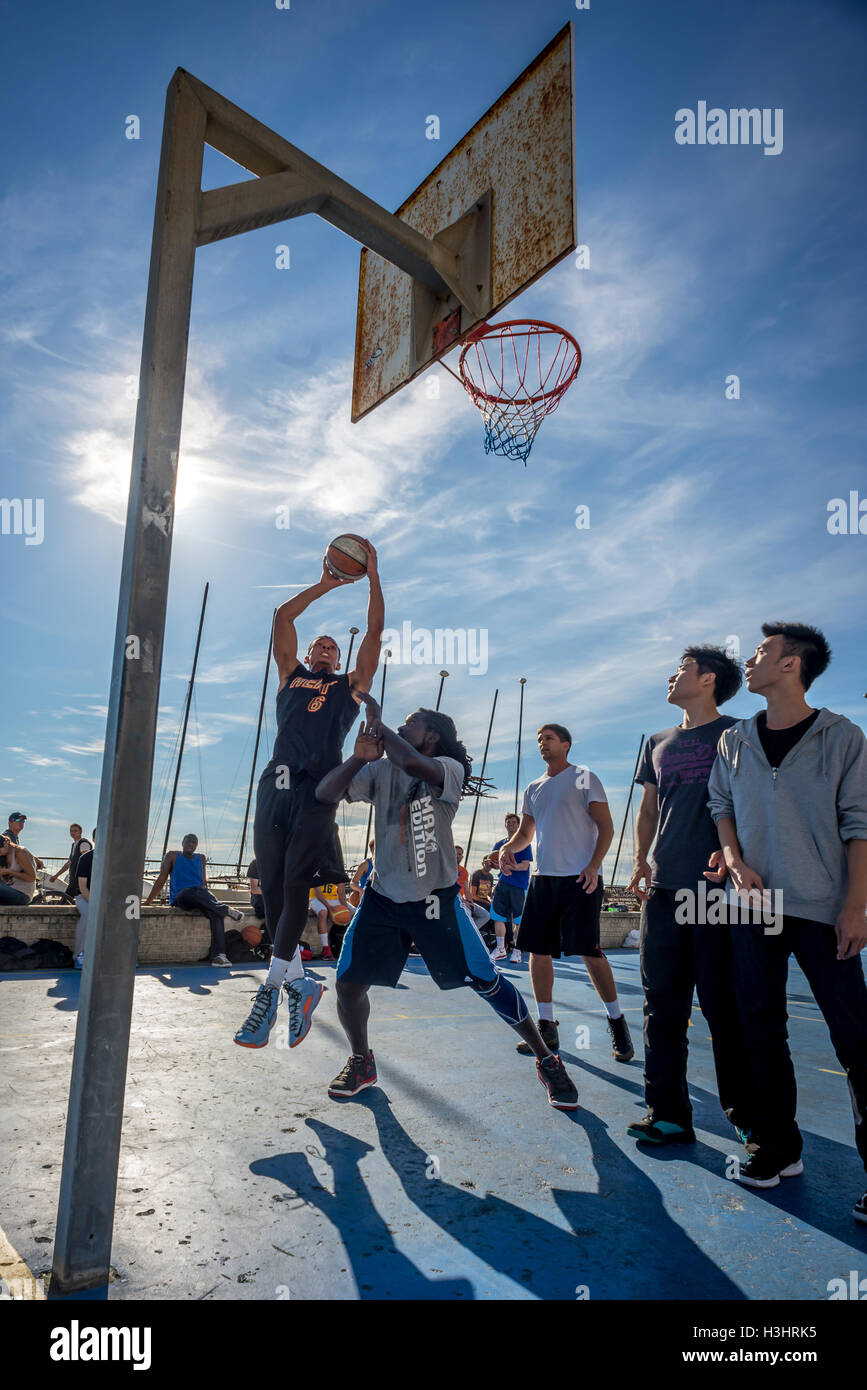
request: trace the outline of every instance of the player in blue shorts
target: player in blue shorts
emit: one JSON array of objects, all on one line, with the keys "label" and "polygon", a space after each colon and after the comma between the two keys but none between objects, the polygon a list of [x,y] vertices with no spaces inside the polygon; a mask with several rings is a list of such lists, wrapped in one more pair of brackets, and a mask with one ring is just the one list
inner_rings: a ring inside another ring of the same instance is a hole
[{"label": "player in blue shorts", "polygon": [[496,946],[490,957],[495,962],[506,958],[506,930],[511,927],[513,948],[511,956],[511,963],[522,963],[522,953],[515,944],[530,876],[529,866],[533,858],[532,849],[528,846],[516,853],[515,858],[521,867],[514,873],[508,873],[499,866],[499,851],[519,829],[520,820],[516,813],[510,813],[505,816],[506,836],[495,843],[492,850],[483,862],[485,868],[500,868],[500,874],[494,891],[490,916],[493,921],[496,935]]},{"label": "player in blue shorts", "polygon": [[359,907],[345,935],[337,969],[337,1012],[353,1052],[328,1091],[333,1098],[348,1098],[377,1083],[377,1072],[367,1033],[370,985],[396,986],[413,942],[441,990],[469,985],[517,1032],[537,1059],[537,1074],[554,1108],[570,1110],[578,1107],[577,1091],[558,1056],[547,1047],[515,986],[493,966],[483,941],[458,895],[456,856],[451,826],[470,774],[471,762],[450,718],[427,708],[412,713],[395,733],[382,723],[379,707],[370,696],[359,693],[368,710],[350,758],[321,778],[315,793],[322,802],[367,801],[375,807],[376,862]]}]

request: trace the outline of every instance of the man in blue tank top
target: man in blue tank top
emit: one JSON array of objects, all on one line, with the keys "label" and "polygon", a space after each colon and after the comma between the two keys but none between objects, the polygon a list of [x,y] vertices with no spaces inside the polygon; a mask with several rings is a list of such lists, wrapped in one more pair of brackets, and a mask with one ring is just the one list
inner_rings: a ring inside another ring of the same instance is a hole
[{"label": "man in blue tank top", "polygon": [[254,847],[267,926],[275,947],[265,983],[259,988],[249,1017],[234,1037],[240,1046],[259,1047],[267,1045],[282,991],[289,1007],[289,1046],[300,1044],[308,1031],[324,986],[305,977],[299,945],[307,919],[310,888],[347,881],[335,820],[336,805],[317,801],[314,790],[323,776],[341,763],[343,743],[358,714],[357,693],[368,693],[378,664],[385,614],[374,546],[365,541],[369,587],[367,626],[352,673],[340,674],[340,649],[332,637],[322,634],[309,645],[305,665],[299,662],[295,621],[316,599],[350,581],[335,579],[324,560],[320,581],[280,606],[274,620],[273,653],[278,672],[277,731],[272,758],[259,779],[254,826]]},{"label": "man in blue tank top", "polygon": [[211,932],[210,963],[224,968],[230,965],[225,950],[224,919],[228,916],[235,920],[241,920],[244,914],[226,903],[218,901],[208,890],[204,855],[197,853],[198,838],[190,833],[183,838],[181,851],[169,851],[164,857],[159,874],[144,904],[151,905],[162,889],[168,877],[170,886],[170,904],[191,911],[199,911],[208,918]]}]

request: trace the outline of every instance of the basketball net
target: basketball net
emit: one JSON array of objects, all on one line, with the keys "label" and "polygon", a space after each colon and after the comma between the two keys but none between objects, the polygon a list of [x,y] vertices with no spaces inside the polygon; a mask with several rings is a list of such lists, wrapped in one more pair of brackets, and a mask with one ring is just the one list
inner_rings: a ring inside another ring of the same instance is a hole
[{"label": "basketball net", "polygon": [[569,386],[574,382],[581,364],[581,350],[573,336],[558,326],[540,321],[523,320],[491,325],[485,324],[468,335],[459,360],[459,374],[452,371],[482,414],[485,432],[485,451],[526,462],[542,420],[556,409]]}]

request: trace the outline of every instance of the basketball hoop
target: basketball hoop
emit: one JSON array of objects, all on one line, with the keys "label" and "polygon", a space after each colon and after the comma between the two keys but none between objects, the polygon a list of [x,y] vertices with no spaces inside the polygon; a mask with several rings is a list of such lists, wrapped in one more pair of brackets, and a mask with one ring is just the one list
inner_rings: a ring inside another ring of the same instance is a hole
[{"label": "basketball hoop", "polygon": [[482,412],[485,430],[485,451],[526,462],[537,432],[544,418],[555,410],[567,389],[574,382],[581,364],[581,350],[575,338],[565,330],[553,324],[532,320],[519,320],[492,325],[485,324],[468,335],[459,360],[459,379],[473,402]]}]

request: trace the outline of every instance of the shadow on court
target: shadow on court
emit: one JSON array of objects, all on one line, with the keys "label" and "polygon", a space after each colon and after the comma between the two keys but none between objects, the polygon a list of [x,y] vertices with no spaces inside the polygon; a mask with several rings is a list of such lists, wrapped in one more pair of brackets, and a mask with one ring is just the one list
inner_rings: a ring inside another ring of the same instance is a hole
[{"label": "shadow on court", "polygon": [[[743,1299],[742,1292],[667,1215],[656,1186],[609,1141],[604,1124],[586,1111],[577,1111],[577,1121],[589,1136],[597,1169],[605,1173],[604,1187],[592,1194],[550,1189],[570,1229],[564,1228],[493,1194],[480,1196],[440,1178],[429,1178],[430,1158],[399,1123],[383,1090],[370,1090],[355,1103],[371,1111],[382,1151],[404,1193],[427,1219],[479,1261],[541,1300],[575,1300],[577,1288],[586,1287],[591,1298],[683,1297],[686,1293],[708,1299]],[[370,1145],[319,1120],[308,1119],[334,1175],[334,1195],[322,1189],[306,1156],[286,1153],[252,1163],[251,1172],[276,1179],[332,1221],[346,1247],[361,1298],[475,1298],[474,1288],[468,1280],[431,1280],[397,1249],[359,1171],[360,1160],[373,1150]],[[445,1265],[454,1255],[445,1250],[437,1258]]]}]

